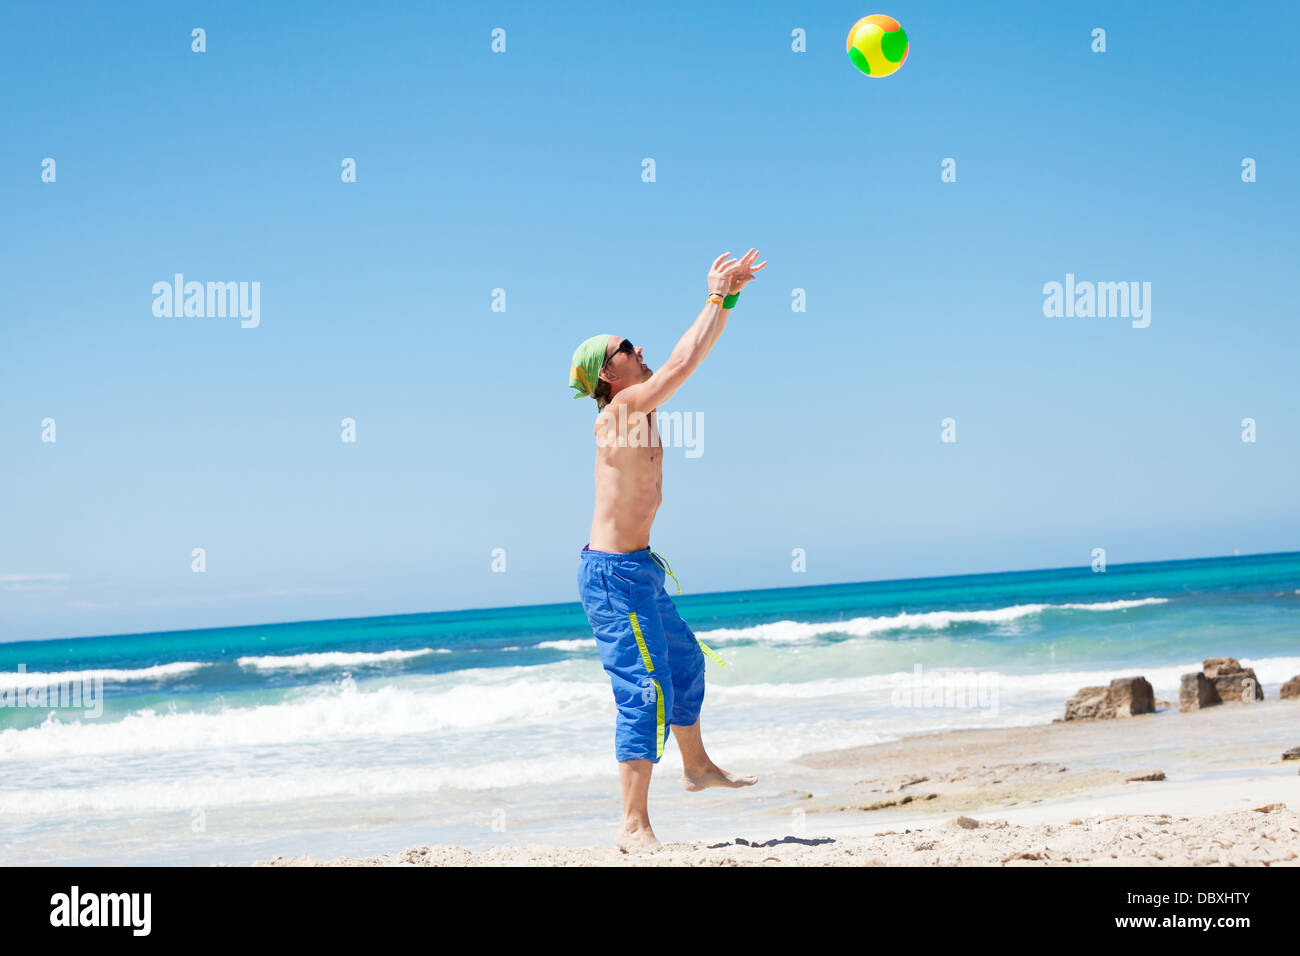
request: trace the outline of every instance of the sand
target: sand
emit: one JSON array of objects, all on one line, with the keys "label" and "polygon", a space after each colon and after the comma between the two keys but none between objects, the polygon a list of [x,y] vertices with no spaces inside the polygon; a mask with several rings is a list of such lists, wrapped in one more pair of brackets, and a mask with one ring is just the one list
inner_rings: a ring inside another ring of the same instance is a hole
[{"label": "sand", "polygon": [[351,858],[323,861],[311,857],[279,858],[257,866],[758,866],[1011,865],[1139,865],[1300,865],[1300,811],[1264,808],[1208,815],[1199,818],[1125,815],[1070,824],[1018,826],[1002,820],[982,822],[963,816],[908,832],[888,831],[870,837],[812,838],[787,837],[755,844],[668,843],[648,852],[624,853],[612,847],[565,848],[545,846],[498,847],[479,853],[447,846],[413,848],[391,857]]},{"label": "sand", "polygon": [[[1144,716],[1004,729],[961,730],[919,735],[874,746],[810,753],[796,761],[809,787],[764,797],[773,807],[759,831],[715,841],[666,843],[653,850],[625,853],[610,845],[563,847],[538,845],[497,846],[477,853],[455,846],[414,847],[393,855],[329,860],[278,857],[255,865],[288,866],[735,866],[739,865],[850,866],[889,865],[1073,866],[1300,865],[1300,761],[1282,759],[1282,752],[1300,743],[1300,701],[1231,704],[1183,715],[1169,708]],[[710,791],[718,799],[750,799],[760,787],[734,792]]]}]

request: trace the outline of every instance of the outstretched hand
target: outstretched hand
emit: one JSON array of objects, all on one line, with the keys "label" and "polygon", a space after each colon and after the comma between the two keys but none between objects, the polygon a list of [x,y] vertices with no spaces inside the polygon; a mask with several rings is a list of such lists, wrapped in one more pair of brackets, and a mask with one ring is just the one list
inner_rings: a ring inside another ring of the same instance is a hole
[{"label": "outstretched hand", "polygon": [[741,260],[728,259],[729,252],[725,252],[715,260],[709,273],[708,281],[710,292],[720,291],[726,294],[738,294],[748,282],[756,278],[756,273],[767,265],[766,261],[755,266],[754,261],[759,253],[752,248]]}]

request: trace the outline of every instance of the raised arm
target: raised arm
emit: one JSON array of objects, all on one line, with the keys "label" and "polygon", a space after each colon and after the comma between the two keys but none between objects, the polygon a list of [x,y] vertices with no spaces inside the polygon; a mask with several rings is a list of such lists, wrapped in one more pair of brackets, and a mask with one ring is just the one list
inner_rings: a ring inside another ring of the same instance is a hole
[{"label": "raised arm", "polygon": [[725,327],[730,310],[724,308],[717,296],[738,293],[767,263],[752,266],[758,252],[752,248],[741,260],[728,259],[729,253],[724,253],[714,261],[708,276],[710,298],[693,323],[674,348],[666,361],[644,382],[629,387],[620,392],[618,398],[627,404],[630,411],[648,411],[666,402],[701,364],[720,336]]}]

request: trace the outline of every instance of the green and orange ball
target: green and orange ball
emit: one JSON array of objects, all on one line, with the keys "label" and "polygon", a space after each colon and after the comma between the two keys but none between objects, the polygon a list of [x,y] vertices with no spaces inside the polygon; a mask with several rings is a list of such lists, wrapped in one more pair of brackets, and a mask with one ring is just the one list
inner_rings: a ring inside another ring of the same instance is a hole
[{"label": "green and orange ball", "polygon": [[881,78],[897,71],[907,59],[909,47],[907,35],[897,20],[885,15],[877,14],[864,17],[856,22],[850,30],[846,42],[846,51],[856,69],[869,76]]}]

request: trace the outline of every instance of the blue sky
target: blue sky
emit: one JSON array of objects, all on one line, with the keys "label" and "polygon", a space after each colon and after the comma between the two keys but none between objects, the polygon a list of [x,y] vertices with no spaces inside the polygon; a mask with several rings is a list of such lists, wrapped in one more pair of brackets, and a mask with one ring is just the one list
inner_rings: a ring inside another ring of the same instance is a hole
[{"label": "blue sky", "polygon": [[[1294,368],[1300,337],[1292,312],[1298,186],[1293,43],[1300,17],[1285,4],[895,4],[757,4],[164,4],[9,6],[0,46],[5,89],[0,175],[5,306],[0,335],[0,638],[21,639],[571,600],[592,511],[592,404],[569,399],[566,368],[573,346],[596,331],[629,336],[656,367],[701,309],[712,258],[756,246],[771,264],[745,292],[712,356],[666,408],[704,417],[703,456],[666,450],[663,505],[652,538],[689,592],[1084,564],[1098,546],[1114,562],[1295,549],[1299,530],[1300,412]],[[1151,282],[1151,322],[1044,317],[1042,286],[1069,273],[1082,280]],[[261,322],[153,316],[151,287],[180,271],[190,280],[260,282]],[[898,17],[912,40],[908,63],[888,79],[858,76],[843,52],[848,27],[873,11]],[[191,28],[206,29],[207,53],[191,53]],[[1107,53],[1090,51],[1092,28],[1107,29]],[[357,160],[357,183],[340,182],[342,158]],[[1242,158],[1257,160],[1258,182],[1241,182]],[[207,572],[190,571],[192,548],[206,548]],[[357,420],[357,442],[340,441],[342,418]],[[493,28],[506,29],[507,53],[490,52]],[[806,30],[807,53],[790,52],[792,29]],[[1257,442],[1241,442],[1242,418],[1257,420]],[[957,442],[939,441],[945,417],[957,420]],[[794,547],[806,549],[807,573],[791,573]],[[957,182],[940,182],[944,158],[957,160]],[[490,571],[496,547],[507,549],[507,573]],[[41,182],[43,158],[56,159],[56,182]],[[806,289],[807,312],[790,310],[794,288]],[[40,441],[44,418],[56,420],[56,443]],[[644,157],[655,159],[657,182],[641,182]],[[491,311],[494,288],[506,289],[507,311]]]}]

